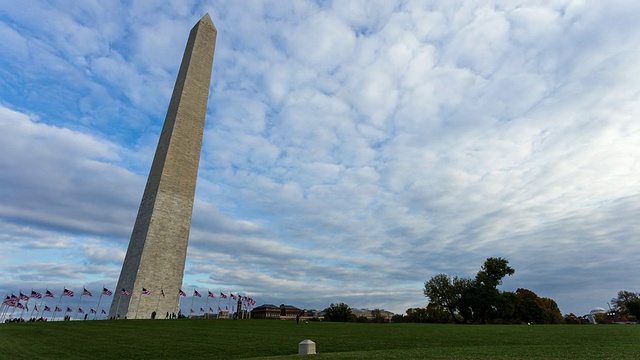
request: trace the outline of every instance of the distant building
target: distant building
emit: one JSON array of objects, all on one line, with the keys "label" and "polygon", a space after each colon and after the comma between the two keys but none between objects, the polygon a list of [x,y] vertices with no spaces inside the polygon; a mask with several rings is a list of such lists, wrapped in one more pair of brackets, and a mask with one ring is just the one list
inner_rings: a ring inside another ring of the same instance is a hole
[{"label": "distant building", "polygon": [[263,304],[251,310],[251,318],[256,319],[286,318],[299,316],[303,315],[301,310],[295,306],[282,304],[280,306],[276,306],[271,304]]},{"label": "distant building", "polygon": [[596,316],[600,314],[605,314],[607,313],[606,309],[605,309],[601,307],[597,307],[593,309],[592,309],[589,314],[585,315],[585,316],[591,324],[597,324],[597,321]]},{"label": "distant building", "polygon": [[280,307],[270,304],[264,304],[259,306],[252,309],[251,312],[251,319],[262,319],[279,318],[281,312]]},{"label": "distant building", "polygon": [[302,315],[302,310],[294,306],[290,305],[281,304],[280,307],[281,312],[280,316],[283,317],[287,317],[291,316],[293,317]]},{"label": "distant building", "polygon": [[[372,320],[374,319],[374,315],[372,314],[372,310],[368,309],[361,309],[351,308],[352,314],[353,314],[357,317],[364,317],[368,319],[368,320]],[[380,310],[380,316],[384,319],[388,321],[392,318],[395,314],[389,311],[384,310]]]}]

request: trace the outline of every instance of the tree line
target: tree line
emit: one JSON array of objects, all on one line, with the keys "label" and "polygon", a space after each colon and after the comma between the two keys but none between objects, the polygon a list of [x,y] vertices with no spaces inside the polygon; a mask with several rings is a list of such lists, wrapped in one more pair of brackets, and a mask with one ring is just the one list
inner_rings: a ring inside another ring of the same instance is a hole
[{"label": "tree line", "polygon": [[501,291],[497,288],[505,277],[514,274],[515,270],[510,266],[507,259],[490,257],[484,263],[474,278],[464,278],[442,274],[435,275],[425,283],[423,293],[429,299],[429,303],[425,309],[411,309],[406,312],[409,317],[424,320],[429,319],[435,322],[476,323],[480,324],[497,323],[518,323],[557,324],[565,321],[555,301],[549,298],[540,297],[531,290],[520,288],[514,292],[506,291]]},{"label": "tree line", "polygon": [[[343,303],[333,304],[324,310],[324,319],[328,321],[393,322],[483,324],[577,324],[588,323],[587,319],[571,313],[563,316],[557,304],[553,299],[539,296],[529,289],[519,288],[515,291],[502,291],[498,289],[505,277],[516,273],[506,259],[498,257],[487,258],[474,278],[465,278],[443,274],[435,275],[424,283],[423,294],[430,300],[425,308],[408,308],[405,315],[395,315],[391,319],[383,318],[378,309],[372,310],[372,316],[367,318],[355,316],[348,305]],[[617,297],[611,300],[613,307],[611,311],[597,316],[598,322],[603,323],[620,321],[625,322],[632,322],[640,319],[640,292],[620,291]]]}]

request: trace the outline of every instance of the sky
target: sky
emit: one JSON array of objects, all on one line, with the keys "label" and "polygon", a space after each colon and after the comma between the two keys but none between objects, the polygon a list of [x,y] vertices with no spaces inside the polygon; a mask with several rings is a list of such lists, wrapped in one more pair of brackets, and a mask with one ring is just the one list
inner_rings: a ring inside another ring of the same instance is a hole
[{"label": "sky", "polygon": [[640,291],[640,81],[640,22],[640,2],[554,1],[124,1],[22,1],[0,0],[0,293],[88,288],[95,293],[116,285],[189,31],[208,12],[218,31],[183,289],[243,294],[264,303],[319,310],[341,301],[354,308],[385,309],[398,313],[428,304],[423,283],[439,273],[473,278],[487,257],[505,257],[516,271],[499,288],[507,292],[523,287],[557,302],[562,313],[586,314],[595,306],[604,307],[621,290]]}]

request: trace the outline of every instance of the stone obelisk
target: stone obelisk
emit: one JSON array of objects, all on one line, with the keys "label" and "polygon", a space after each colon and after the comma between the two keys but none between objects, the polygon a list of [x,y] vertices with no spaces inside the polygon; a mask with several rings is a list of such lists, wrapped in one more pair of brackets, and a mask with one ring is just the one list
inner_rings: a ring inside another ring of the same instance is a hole
[{"label": "stone obelisk", "polygon": [[[149,319],[154,310],[160,318],[178,311],[179,300],[185,264],[202,142],[217,32],[209,15],[205,14],[191,30],[146,185],[109,313],[110,317],[134,319]],[[142,294],[143,288],[152,294]],[[123,294],[123,290],[128,291],[130,295]]]}]

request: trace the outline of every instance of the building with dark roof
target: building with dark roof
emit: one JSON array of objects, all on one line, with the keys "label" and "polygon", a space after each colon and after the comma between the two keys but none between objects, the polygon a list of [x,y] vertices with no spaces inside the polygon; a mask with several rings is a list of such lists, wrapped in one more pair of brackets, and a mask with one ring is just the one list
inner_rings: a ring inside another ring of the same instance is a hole
[{"label": "building with dark roof", "polygon": [[271,304],[263,304],[251,310],[251,318],[260,319],[283,318],[300,316],[302,313],[300,309],[294,306],[290,305],[281,304],[279,307]]}]

